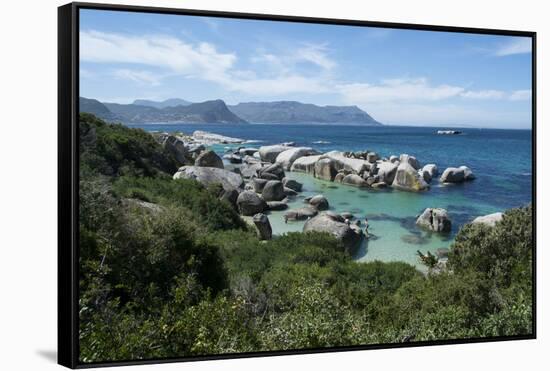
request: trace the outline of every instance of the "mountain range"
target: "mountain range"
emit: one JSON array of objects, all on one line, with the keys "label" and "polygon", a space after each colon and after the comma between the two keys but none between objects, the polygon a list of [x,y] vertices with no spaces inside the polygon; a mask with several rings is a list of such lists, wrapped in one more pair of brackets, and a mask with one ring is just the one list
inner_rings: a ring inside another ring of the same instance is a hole
[{"label": "mountain range", "polygon": [[163,101],[156,101],[139,99],[130,104],[125,104],[101,102],[95,99],[80,97],[80,112],[88,112],[108,121],[119,121],[125,123],[158,123],[162,122],[187,123],[221,123],[234,124],[251,122],[256,123],[288,123],[292,124],[325,123],[338,123],[372,125],[382,125],[366,112],[355,106],[320,106],[292,101],[260,102],[250,102],[227,106],[223,100],[214,100],[198,103],[194,103],[176,98]]}]

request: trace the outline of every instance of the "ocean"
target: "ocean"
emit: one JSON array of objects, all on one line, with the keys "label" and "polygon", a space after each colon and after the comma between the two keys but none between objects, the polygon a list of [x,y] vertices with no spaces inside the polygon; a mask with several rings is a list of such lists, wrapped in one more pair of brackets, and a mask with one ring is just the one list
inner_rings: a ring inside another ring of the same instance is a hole
[{"label": "ocean", "polygon": [[[420,267],[416,252],[435,252],[437,248],[448,247],[461,226],[478,216],[526,205],[532,201],[532,132],[527,130],[481,129],[460,128],[461,135],[436,135],[436,131],[449,128],[425,127],[329,125],[249,124],[237,125],[214,124],[149,124],[145,125],[130,125],[150,131],[179,131],[190,134],[197,129],[253,141],[245,146],[254,147],[292,141],[298,146],[309,146],[324,152],[333,150],[348,151],[375,150],[381,157],[406,153],[416,157],[422,164],[435,163],[441,173],[446,167],[466,165],[477,175],[474,181],[453,185],[440,185],[437,179],[432,180],[430,191],[419,193],[412,193],[393,190],[379,190],[363,189],[315,179],[307,174],[287,172],[287,176],[303,183],[305,188],[300,197],[289,203],[290,208],[303,206],[303,197],[316,194],[324,194],[329,201],[331,210],[338,212],[349,211],[362,220],[368,216],[370,238],[364,242],[355,257],[359,261],[404,261]],[[415,226],[416,217],[427,207],[440,207],[448,210],[452,223],[452,232],[446,236],[421,230]],[[275,234],[302,230],[303,222],[284,223],[282,211],[270,213],[269,217]],[[231,146],[217,145],[212,148],[221,155]]]}]

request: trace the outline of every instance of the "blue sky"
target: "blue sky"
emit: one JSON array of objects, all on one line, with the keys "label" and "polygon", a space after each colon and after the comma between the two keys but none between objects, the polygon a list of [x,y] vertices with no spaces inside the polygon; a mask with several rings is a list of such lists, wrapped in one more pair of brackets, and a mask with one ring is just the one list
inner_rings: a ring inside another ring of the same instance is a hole
[{"label": "blue sky", "polygon": [[294,100],[321,105],[357,105],[385,124],[522,128],[531,127],[531,42],[530,38],[376,28],[230,19],[190,16],[90,10],[80,10],[80,95],[108,102],[128,103],[140,98],[159,100],[176,97],[196,102],[220,98],[231,104],[254,101]]}]

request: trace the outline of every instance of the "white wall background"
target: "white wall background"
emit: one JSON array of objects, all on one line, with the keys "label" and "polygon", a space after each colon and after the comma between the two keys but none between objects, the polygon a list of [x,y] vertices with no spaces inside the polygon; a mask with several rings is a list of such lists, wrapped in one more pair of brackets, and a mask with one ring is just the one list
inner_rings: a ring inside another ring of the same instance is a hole
[{"label": "white wall background", "polygon": [[[0,128],[0,370],[39,370],[60,369],[55,363],[56,339],[56,204],[57,185],[56,112],[57,7],[65,2],[57,0],[11,0],[2,2],[0,26]],[[550,160],[547,142],[550,138],[546,122],[548,111],[544,105],[546,92],[550,84],[546,68],[550,63],[550,26],[545,1],[535,0],[455,0],[451,1],[431,0],[370,1],[344,0],[322,2],[318,0],[279,0],[275,1],[233,0],[157,0],[119,1],[128,4],[323,17],[459,26],[530,30],[538,32],[538,190],[538,341],[508,342],[306,355],[132,367],[127,369],[146,370],[219,370],[234,369],[247,370],[316,369],[320,370],[351,369],[463,370],[468,369],[504,370],[541,369],[548,365],[550,344],[548,254],[545,250],[549,239],[544,230],[548,226],[549,196],[544,186],[550,179],[542,165]]]}]

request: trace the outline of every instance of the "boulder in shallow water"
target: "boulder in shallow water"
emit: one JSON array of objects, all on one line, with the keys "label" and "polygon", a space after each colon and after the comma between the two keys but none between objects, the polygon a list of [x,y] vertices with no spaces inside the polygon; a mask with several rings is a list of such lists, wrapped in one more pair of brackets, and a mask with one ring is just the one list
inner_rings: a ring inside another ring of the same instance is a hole
[{"label": "boulder in shallow water", "polygon": [[222,159],[213,151],[211,150],[207,150],[205,151],[204,151],[198,155],[195,161],[195,166],[206,167],[212,167],[221,169],[225,168],[224,167]]},{"label": "boulder in shallow water", "polygon": [[386,188],[388,186],[387,183],[386,183],[382,181],[383,182],[377,182],[372,184],[371,187],[375,189],[379,189]]},{"label": "boulder in shallow water", "polygon": [[314,174],[315,170],[315,164],[321,157],[321,155],[313,155],[309,156],[301,157],[295,160],[291,166],[290,170],[294,172],[302,172],[310,174]]},{"label": "boulder in shallow water", "polygon": [[285,173],[283,168],[281,164],[272,164],[261,168],[258,172],[260,176],[261,177],[267,179],[268,179],[266,174],[270,174],[270,176],[273,175],[276,179],[281,180],[285,177]]},{"label": "boulder in shallow water", "polygon": [[281,164],[285,170],[290,170],[293,163],[299,158],[314,155],[318,155],[319,152],[310,147],[293,147],[282,152],[277,156],[275,162]]},{"label": "boulder in shallow water", "polygon": [[271,211],[278,211],[285,210],[288,208],[288,204],[286,202],[282,201],[271,201],[267,202],[268,209]]},{"label": "boulder in shallow water", "polygon": [[370,169],[370,164],[366,161],[362,159],[358,159],[346,157],[343,152],[337,151],[326,152],[322,157],[327,158],[333,161],[333,167],[338,171],[343,170],[360,175],[364,172]]},{"label": "boulder in shallow water", "polygon": [[474,180],[475,178],[475,176],[470,168],[466,166],[460,166],[459,169],[462,169],[464,172],[464,180],[467,181]]},{"label": "boulder in shallow water", "polygon": [[325,232],[332,235],[343,244],[345,250],[353,254],[358,247],[362,238],[362,233],[360,229],[356,230],[343,221],[341,215],[335,216],[327,212],[323,212],[308,220],[304,225],[303,232]]},{"label": "boulder in shallow water", "polygon": [[264,186],[262,192],[262,198],[266,201],[279,201],[283,200],[286,196],[282,182],[278,180],[269,180]]},{"label": "boulder in shallow water", "polygon": [[411,191],[415,192],[422,191],[429,189],[429,186],[423,178],[423,177],[419,175],[417,171],[409,162],[406,157],[402,157],[402,160],[397,168],[395,177],[392,186],[393,188],[406,191]]},{"label": "boulder in shallow water", "polygon": [[434,232],[447,233],[451,231],[451,221],[448,215],[447,210],[440,208],[426,208],[422,214],[417,218],[416,223],[419,226]]},{"label": "boulder in shallow water", "polygon": [[420,165],[416,157],[408,155],[409,154],[401,154],[399,159],[400,163],[407,162],[416,170],[420,169]]},{"label": "boulder in shallow water", "polygon": [[392,184],[395,178],[396,173],[397,171],[398,165],[399,164],[388,161],[383,161],[377,164],[377,175],[379,176],[379,180],[384,182],[388,184]]},{"label": "boulder in shallow water", "polygon": [[427,171],[430,174],[431,178],[432,178],[438,175],[438,169],[436,165],[437,164],[426,164],[422,169],[423,171]]},{"label": "boulder in shallow water", "polygon": [[284,186],[293,190],[297,192],[301,192],[302,190],[303,184],[293,179],[285,179],[287,178],[283,179],[283,184]]},{"label": "boulder in shallow water", "polygon": [[253,221],[256,227],[258,234],[259,239],[262,240],[270,240],[272,237],[272,228],[269,221],[268,217],[264,214],[262,213],[258,213],[253,216]]},{"label": "boulder in shallow water", "polygon": [[367,182],[360,176],[356,174],[350,174],[343,177],[342,182],[344,184],[360,187],[367,187],[369,186]]},{"label": "boulder in shallow water", "polygon": [[333,180],[338,172],[335,166],[334,160],[327,158],[321,158],[315,163],[314,172],[314,176],[319,179],[330,181],[334,181]]},{"label": "boulder in shallow water", "polygon": [[299,193],[294,190],[290,188],[286,187],[284,187],[284,192],[286,196],[297,196],[298,194]]},{"label": "boulder in shallow water", "polygon": [[495,227],[496,223],[501,221],[503,217],[503,213],[502,212],[498,212],[496,213],[490,214],[482,216],[476,217],[472,222],[472,224],[482,224],[486,225],[490,227]]},{"label": "boulder in shallow water", "polygon": [[255,192],[260,193],[263,191],[264,187],[268,181],[268,180],[260,178],[253,178],[252,181],[253,188]]},{"label": "boulder in shallow water", "polygon": [[282,145],[272,145],[268,146],[264,146],[260,147],[258,151],[261,159],[263,161],[274,163],[275,162],[278,155],[283,152],[287,150],[292,148],[293,147]]},{"label": "boulder in shallow water", "polygon": [[241,214],[246,216],[250,216],[254,215],[258,213],[262,213],[267,207],[266,202],[261,198],[253,191],[244,191],[239,194],[237,201],[237,205],[238,209]]},{"label": "boulder in shallow water", "polygon": [[206,186],[217,183],[221,184],[225,190],[238,189],[242,189],[244,186],[243,180],[240,175],[228,170],[212,167],[183,166],[174,174],[173,179],[194,179]]},{"label": "boulder in shallow water", "polygon": [[445,169],[440,178],[440,182],[445,183],[460,183],[465,181],[469,181],[475,179],[475,176],[469,168],[465,166],[457,167],[450,167]]},{"label": "boulder in shallow water", "polygon": [[284,215],[285,220],[305,220],[313,217],[318,214],[318,210],[311,206],[306,206],[300,208],[288,210]]},{"label": "boulder in shallow water", "polygon": [[322,195],[317,195],[312,197],[307,201],[307,202],[318,210],[327,210],[329,207],[329,203],[327,199]]}]

